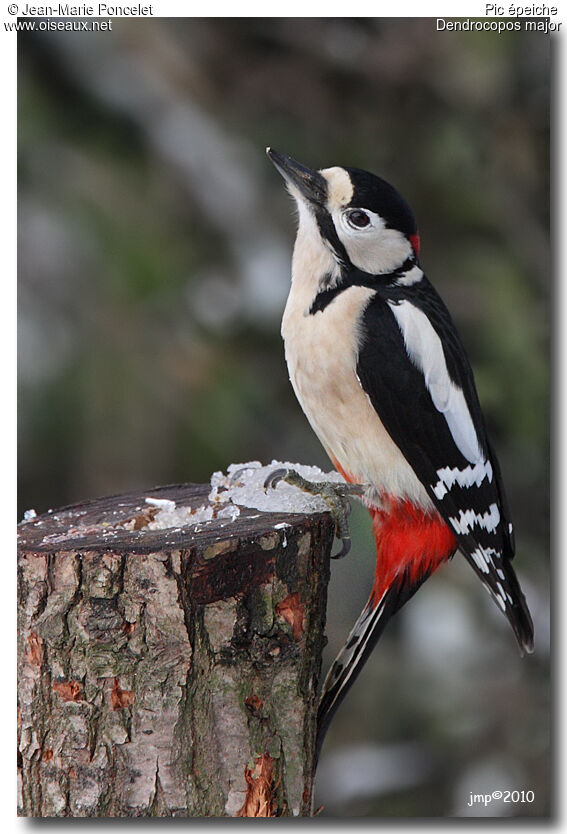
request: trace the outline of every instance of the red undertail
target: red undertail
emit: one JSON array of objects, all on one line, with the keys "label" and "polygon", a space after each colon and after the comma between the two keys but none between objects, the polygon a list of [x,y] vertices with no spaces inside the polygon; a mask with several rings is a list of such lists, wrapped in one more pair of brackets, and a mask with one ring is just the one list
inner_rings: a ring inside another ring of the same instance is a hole
[{"label": "red undertail", "polygon": [[374,582],[370,599],[373,607],[377,605],[384,593],[398,577],[404,584],[415,585],[434,572],[441,563],[448,560],[458,547],[455,537],[445,522],[437,512],[426,512],[408,500],[386,499],[383,508],[370,507],[377,550],[377,560]]}]

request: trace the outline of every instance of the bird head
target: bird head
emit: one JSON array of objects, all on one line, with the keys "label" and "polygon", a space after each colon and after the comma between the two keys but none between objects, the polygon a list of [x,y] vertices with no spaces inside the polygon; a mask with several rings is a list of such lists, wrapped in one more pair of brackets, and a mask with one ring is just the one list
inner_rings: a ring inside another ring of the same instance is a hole
[{"label": "bird head", "polygon": [[410,207],[393,186],[374,174],[351,167],[334,167],[317,170],[311,170],[276,150],[268,147],[267,154],[286,182],[288,189],[297,202],[301,229],[303,225],[311,235],[319,235],[323,244],[329,249],[338,263],[344,268],[351,266],[373,275],[395,271],[409,260],[416,263],[419,253],[419,238],[416,222]]}]

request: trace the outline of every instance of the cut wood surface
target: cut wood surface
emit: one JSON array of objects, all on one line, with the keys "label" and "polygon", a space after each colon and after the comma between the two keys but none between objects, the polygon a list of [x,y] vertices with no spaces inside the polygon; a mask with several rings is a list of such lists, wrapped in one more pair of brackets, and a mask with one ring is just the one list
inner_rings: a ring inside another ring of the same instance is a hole
[{"label": "cut wood surface", "polygon": [[264,513],[243,507],[237,519],[217,518],[192,526],[151,530],[159,509],[145,502],[146,497],[175,500],[177,507],[206,505],[210,486],[185,484],[99,499],[49,512],[19,525],[18,582],[18,709],[20,813],[25,816],[309,816],[312,812],[313,760],[318,677],[320,672],[329,560],[334,527],[330,514]]}]

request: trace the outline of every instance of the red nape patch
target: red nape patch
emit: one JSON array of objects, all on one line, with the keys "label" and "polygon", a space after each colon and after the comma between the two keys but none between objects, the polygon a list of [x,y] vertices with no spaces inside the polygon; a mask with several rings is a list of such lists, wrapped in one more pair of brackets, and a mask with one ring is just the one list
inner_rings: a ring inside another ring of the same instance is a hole
[{"label": "red nape patch", "polygon": [[420,237],[418,233],[416,233],[409,236],[410,243],[416,256],[419,256],[420,252]]},{"label": "red nape patch", "polygon": [[409,501],[393,499],[385,502],[385,508],[369,508],[373,521],[373,527],[377,548],[377,560],[375,576],[371,597],[373,606],[377,605],[381,597],[398,575],[405,573],[410,583],[417,582],[425,576],[431,573],[454,553],[458,545],[455,537],[448,526],[436,511],[426,512]]}]

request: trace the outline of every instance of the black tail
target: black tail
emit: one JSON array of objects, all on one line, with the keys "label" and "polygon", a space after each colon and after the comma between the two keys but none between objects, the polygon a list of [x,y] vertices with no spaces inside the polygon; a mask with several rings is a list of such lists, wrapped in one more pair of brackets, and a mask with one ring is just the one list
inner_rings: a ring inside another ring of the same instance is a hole
[{"label": "black tail", "polygon": [[484,586],[508,620],[514,632],[522,653],[532,653],[534,648],[534,633],[533,624],[527,604],[509,557],[503,556],[500,551],[489,547],[482,547],[475,544],[473,548],[466,543],[461,543],[461,550],[467,560],[481,580]]},{"label": "black tail", "polygon": [[326,733],[335,713],[356,679],[382,634],[388,621],[416,591],[430,574],[426,574],[419,582],[408,583],[404,574],[384,592],[376,605],[375,596],[371,596],[349,635],[348,640],[333,662],[324,683],[318,711],[315,763],[316,766]]},{"label": "black tail", "polygon": [[527,604],[525,597],[521,589],[515,573],[511,566],[508,566],[507,575],[507,582],[511,589],[511,600],[505,598],[505,610],[504,612],[512,627],[522,650],[529,654],[534,652],[534,631],[533,622]]}]

